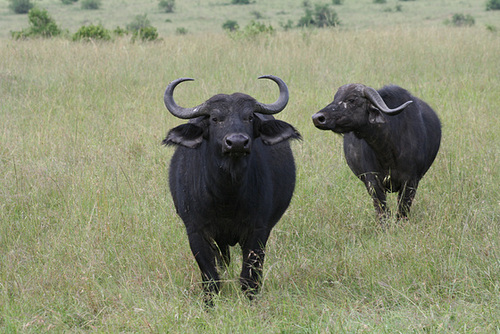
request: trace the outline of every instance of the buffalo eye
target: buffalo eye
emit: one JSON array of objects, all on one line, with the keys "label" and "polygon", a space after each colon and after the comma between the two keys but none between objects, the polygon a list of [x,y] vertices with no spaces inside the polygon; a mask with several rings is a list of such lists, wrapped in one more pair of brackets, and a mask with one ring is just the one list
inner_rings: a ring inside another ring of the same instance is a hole
[{"label": "buffalo eye", "polygon": [[216,117],[212,117],[211,120],[212,122],[217,123],[219,122],[219,119]]},{"label": "buffalo eye", "polygon": [[346,101],[351,104],[355,102],[355,99],[353,98],[351,98]]}]

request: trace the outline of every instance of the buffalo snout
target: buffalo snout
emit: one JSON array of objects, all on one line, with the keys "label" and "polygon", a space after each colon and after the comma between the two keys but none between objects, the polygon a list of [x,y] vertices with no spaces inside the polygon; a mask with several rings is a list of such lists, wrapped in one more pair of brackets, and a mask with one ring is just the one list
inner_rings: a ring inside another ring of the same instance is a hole
[{"label": "buffalo snout", "polygon": [[325,113],[320,112],[316,112],[312,117],[312,120],[315,126],[320,129],[325,130],[329,129],[327,119],[324,114]]},{"label": "buffalo snout", "polygon": [[223,142],[223,153],[233,155],[245,155],[250,153],[251,147],[251,141],[248,135],[241,133],[232,133],[225,136]]}]

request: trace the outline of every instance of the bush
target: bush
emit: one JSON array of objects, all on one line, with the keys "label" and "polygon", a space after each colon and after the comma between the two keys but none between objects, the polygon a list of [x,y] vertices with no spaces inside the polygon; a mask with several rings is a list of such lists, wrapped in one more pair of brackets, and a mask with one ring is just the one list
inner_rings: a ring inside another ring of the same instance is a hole
[{"label": "bush", "polygon": [[254,21],[252,21],[241,30],[235,30],[237,31],[230,32],[230,36],[236,39],[241,38],[255,38],[260,35],[271,34],[275,32],[274,28],[270,25],[266,25],[262,23]]},{"label": "bush", "polygon": [[41,37],[51,37],[60,35],[61,31],[55,22],[48,13],[47,10],[34,7],[28,13],[28,19],[30,24],[30,28],[17,32],[11,32],[11,36],[15,39],[40,36]]},{"label": "bush", "polygon": [[33,3],[32,4],[30,0],[10,0],[9,9],[18,14],[25,14],[29,12],[34,6]]},{"label": "bush", "polygon": [[110,40],[111,36],[110,31],[106,29],[100,24],[96,25],[82,26],[73,36],[73,41],[86,40]]},{"label": "bush", "polygon": [[274,29],[271,25],[267,26],[264,24],[259,22],[253,21],[251,21],[244,29],[243,31],[246,36],[255,36],[261,34],[272,34],[274,33]]},{"label": "bush", "polygon": [[133,37],[132,38],[133,40],[140,39],[143,41],[152,41],[158,39],[158,33],[156,28],[152,26],[148,18],[146,13],[142,15],[137,15],[134,20],[129,24],[126,27],[128,31],[132,32]]},{"label": "bush", "polygon": [[173,13],[175,8],[175,0],[160,0],[159,2],[159,6],[160,10],[164,11],[167,13]]},{"label": "bush", "polygon": [[332,4],[335,5],[341,5],[343,4],[343,0],[332,0]]},{"label": "bush", "polygon": [[124,29],[119,26],[118,26],[113,30],[113,34],[117,36],[123,36],[128,34],[128,30]]},{"label": "bush", "polygon": [[471,26],[475,24],[475,19],[469,14],[465,15],[460,13],[457,13],[452,16],[451,20],[447,20],[446,19],[445,24],[450,24],[458,27],[465,26]]},{"label": "bush", "polygon": [[142,40],[143,41],[153,41],[157,39],[158,35],[157,28],[150,26],[139,29],[136,33],[133,34],[133,40],[137,39],[138,38]]},{"label": "bush", "polygon": [[373,0],[373,3],[378,4],[384,4],[388,1],[384,0]]},{"label": "bush", "polygon": [[222,28],[231,32],[237,31],[239,29],[239,25],[238,25],[237,21],[231,20],[227,20],[227,21],[223,23]]},{"label": "bush", "polygon": [[81,7],[82,9],[91,10],[95,10],[100,8],[101,4],[101,0],[82,0],[81,3]]},{"label": "bush", "polygon": [[280,25],[285,31],[287,31],[293,28],[294,25],[292,20],[288,19],[286,23],[281,22]]},{"label": "bush", "polygon": [[488,0],[486,6],[486,10],[500,10],[500,0]]},{"label": "bush", "polygon": [[488,24],[487,23],[486,28],[487,30],[491,32],[496,33],[498,29],[497,30],[496,26]]},{"label": "bush", "polygon": [[176,34],[181,35],[185,35],[189,32],[188,31],[186,28],[182,27],[178,27],[176,30]]},{"label": "bush", "polygon": [[69,5],[74,3],[78,1],[79,0],[61,0],[62,3],[66,5]]},{"label": "bush", "polygon": [[147,14],[142,14],[144,15],[137,15],[131,23],[126,26],[127,30],[131,32],[136,32],[141,29],[148,28],[146,27],[151,27],[151,24],[148,18],[147,19]]},{"label": "bush", "polygon": [[299,20],[298,25],[300,27],[311,27],[309,26],[323,27],[336,26],[340,24],[340,21],[336,12],[327,4],[316,4],[314,11],[308,7],[305,7],[305,15]]},{"label": "bush", "polygon": [[231,0],[231,3],[234,4],[250,4],[250,0]]}]

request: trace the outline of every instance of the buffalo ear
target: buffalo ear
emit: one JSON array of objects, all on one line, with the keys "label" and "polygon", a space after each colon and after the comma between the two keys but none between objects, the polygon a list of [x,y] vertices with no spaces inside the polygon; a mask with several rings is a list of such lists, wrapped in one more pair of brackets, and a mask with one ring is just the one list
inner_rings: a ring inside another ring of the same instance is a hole
[{"label": "buffalo ear", "polygon": [[196,125],[191,123],[186,123],[171,129],[168,133],[166,138],[161,143],[168,146],[171,145],[178,145],[183,146],[189,148],[197,148],[201,144],[203,140],[203,136],[204,132],[202,128]]},{"label": "buffalo ear", "polygon": [[274,145],[283,141],[290,139],[301,139],[300,133],[291,125],[283,121],[277,120],[267,120],[261,122],[259,129],[259,134],[264,144],[269,145]]},{"label": "buffalo ear", "polygon": [[370,107],[368,112],[369,114],[369,123],[374,124],[382,124],[386,122],[385,118],[381,111],[378,109],[372,106],[373,107]]}]

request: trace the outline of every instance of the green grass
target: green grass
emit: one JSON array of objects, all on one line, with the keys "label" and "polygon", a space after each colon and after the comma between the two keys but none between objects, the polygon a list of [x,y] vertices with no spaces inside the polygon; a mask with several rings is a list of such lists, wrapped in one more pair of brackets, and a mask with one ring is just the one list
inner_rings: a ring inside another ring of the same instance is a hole
[{"label": "green grass", "polygon": [[[106,332],[311,333],[341,332],[494,333],[500,331],[500,254],[499,132],[500,38],[477,23],[474,28],[453,28],[438,24],[415,28],[407,26],[282,32],[249,40],[233,40],[224,34],[165,35],[159,43],[132,43],[126,38],[107,43],[77,43],[62,39],[20,41],[0,40],[0,332]],[[273,231],[268,244],[263,291],[253,303],[246,300],[238,288],[239,253],[236,248],[215,308],[208,312],[203,306],[199,271],[188,245],[183,224],[175,213],[168,189],[167,166],[173,150],[159,145],[168,129],[183,122],[167,113],[161,97],[169,81],[186,75],[197,79],[176,90],[176,101],[185,106],[195,106],[216,93],[245,92],[264,102],[274,102],[278,93],[274,83],[256,79],[263,74],[276,74],[287,82],[291,95],[288,107],[277,117],[296,125],[305,140],[293,144],[298,173],[296,192],[290,208]],[[443,143],[436,161],[420,184],[411,218],[382,231],[378,226],[369,196],[343,160],[341,136],[314,129],[310,116],[331,101],[338,87],[348,82],[360,82],[377,88],[390,82],[401,85],[433,106],[443,122]],[[403,2],[404,7],[421,3]]]},{"label": "green grass", "polygon": [[[190,34],[207,33],[205,32],[219,33],[223,31],[222,24],[228,20],[235,20],[242,28],[259,15],[258,21],[272,25],[276,30],[291,20],[295,26],[304,14],[303,0],[280,0],[266,1],[258,0],[249,5],[231,5],[231,0],[177,0],[174,13],[164,13],[158,7],[159,0],[136,2],[117,0],[102,1],[101,9],[95,10],[83,10],[79,2],[66,6],[59,0],[35,0],[36,5],[46,9],[60,27],[73,35],[82,25],[101,24],[106,28],[112,30],[119,26],[123,28],[134,20],[135,16],[146,14],[152,25],[158,29],[160,37],[176,34],[177,29],[184,28]],[[498,11],[486,11],[486,1],[478,0],[426,0],[406,1],[388,0],[386,4],[376,4],[371,0],[346,0],[343,5],[331,6],[337,13],[342,23],[341,28],[352,30],[379,27],[392,27],[396,25],[413,27],[428,26],[441,26],[445,20],[450,19],[456,13],[473,15],[477,26],[483,27],[487,26],[499,28]],[[9,0],[0,0],[0,37],[10,37],[10,31],[20,31],[28,26],[27,15],[14,14],[8,7]],[[312,7],[318,3],[330,3],[332,1],[310,0]],[[401,6],[401,11],[396,10],[396,6]]]}]

